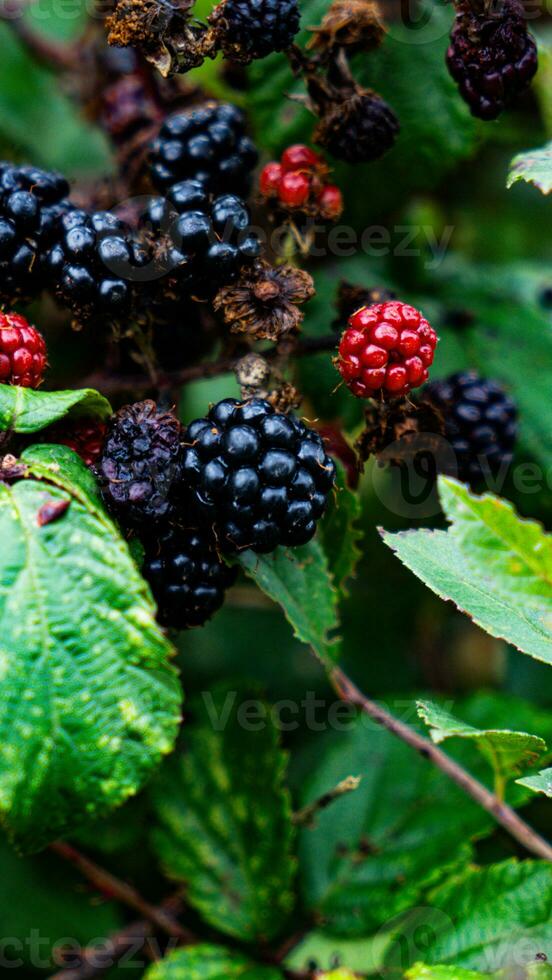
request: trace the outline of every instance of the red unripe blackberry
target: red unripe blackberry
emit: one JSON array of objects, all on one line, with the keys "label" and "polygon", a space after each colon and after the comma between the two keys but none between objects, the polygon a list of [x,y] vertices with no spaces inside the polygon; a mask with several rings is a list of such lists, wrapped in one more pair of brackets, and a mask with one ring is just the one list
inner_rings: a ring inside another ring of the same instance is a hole
[{"label": "red unripe blackberry", "polygon": [[438,339],[436,333],[420,312],[413,307],[397,301],[392,301],[360,309],[350,317],[348,327],[343,333],[339,347],[338,370],[349,388],[357,397],[370,398],[379,392],[392,397],[401,397],[427,380],[429,368],[433,362],[435,349]]},{"label": "red unripe blackberry", "polygon": [[315,172],[321,165],[325,168],[325,163],[322,157],[306,145],[300,144],[296,144],[287,148],[282,155],[281,160],[281,164],[283,172],[290,172],[302,170]]},{"label": "red unripe blackberry", "polygon": [[318,202],[322,216],[329,219],[335,219],[339,218],[343,211],[343,197],[341,191],[337,185],[326,184],[318,198]]},{"label": "red unripe blackberry", "polygon": [[261,173],[259,182],[261,194],[268,198],[278,196],[283,170],[281,164],[275,162],[271,162],[264,167]]},{"label": "red unripe blackberry", "polygon": [[41,334],[21,316],[15,313],[0,313],[0,383],[35,388],[41,384],[47,361],[47,353],[45,341]]},{"label": "red unripe blackberry", "polygon": [[45,436],[48,442],[66,446],[74,451],[83,461],[88,466],[92,466],[100,458],[107,431],[107,424],[95,418],[88,418],[84,417],[71,420],[65,420],[47,430]]},{"label": "red unripe blackberry", "polygon": [[278,196],[281,203],[287,207],[292,208],[299,208],[306,204],[309,198],[311,189],[311,182],[306,174],[299,172],[290,172],[283,175],[280,183]]}]

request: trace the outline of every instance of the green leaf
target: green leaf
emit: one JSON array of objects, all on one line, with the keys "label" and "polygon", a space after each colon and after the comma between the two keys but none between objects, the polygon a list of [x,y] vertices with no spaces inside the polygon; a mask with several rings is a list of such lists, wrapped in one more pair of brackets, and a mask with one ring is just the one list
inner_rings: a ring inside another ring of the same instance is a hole
[{"label": "green leaf", "polygon": [[518,965],[522,956],[522,962],[533,962],[537,955],[549,950],[552,939],[552,865],[546,862],[509,860],[502,863],[479,868],[470,866],[428,894],[425,907],[414,909],[395,924],[395,942],[387,949],[386,967],[408,968],[420,959],[420,950],[416,948],[415,936],[424,935],[423,958],[427,964],[452,965],[472,970],[489,971]]},{"label": "green leaf", "polygon": [[302,804],[318,798],[351,773],[363,778],[356,792],[337,801],[318,815],[316,827],[302,831],[300,839],[300,877],[305,905],[311,914],[323,920],[328,932],[342,936],[362,936],[419,901],[425,889],[469,859],[469,838],[487,832],[492,824],[488,815],[469,799],[445,776],[400,741],[365,718],[360,718],[350,729],[327,738],[325,748],[321,747],[317,765],[304,788]]},{"label": "green leaf", "polygon": [[10,430],[22,434],[30,434],[45,428],[69,414],[75,415],[96,416],[101,419],[108,418],[112,411],[109,402],[96,391],[90,389],[50,392],[5,385],[0,385],[0,431]]},{"label": "green leaf", "polygon": [[506,640],[537,659],[552,663],[552,538],[535,522],[519,518],[510,503],[490,494],[475,496],[464,485],[441,476],[439,483],[441,503],[452,526],[445,532],[422,529],[394,534],[383,532],[383,538],[406,566],[443,599],[451,600],[478,625],[492,635]]},{"label": "green leaf", "polygon": [[[10,693],[0,705],[0,814],[22,851],[35,851],[87,821],[102,816],[135,794],[173,744],[177,731],[181,695],[175,670],[169,664],[171,648],[155,622],[150,592],[136,570],[126,545],[108,518],[78,485],[72,493],[60,469],[59,483],[46,482],[44,467],[28,462],[29,478],[0,488],[0,673],[4,689]],[[45,521],[44,504],[61,508],[50,522]]]},{"label": "green leaf", "polygon": [[145,980],[232,980],[237,977],[241,980],[282,980],[282,974],[275,968],[257,965],[240,954],[218,946],[204,944],[175,951],[151,967],[145,972]]},{"label": "green leaf", "polygon": [[331,635],[339,626],[337,607],[337,592],[331,577],[327,559],[318,541],[314,540],[293,550],[280,547],[268,555],[258,555],[248,550],[239,556],[239,562],[247,573],[266,594],[281,606],[298,639],[311,646],[318,657],[324,662],[336,662],[340,643]]},{"label": "green leaf", "polygon": [[[399,116],[401,132],[394,148],[380,161],[363,166],[351,167],[340,165],[337,172],[338,183],[345,188],[346,204],[358,227],[365,228],[373,223],[375,209],[396,208],[398,200],[415,189],[430,188],[459,160],[473,154],[480,129],[463,102],[446,68],[445,55],[453,14],[447,4],[425,2],[417,5],[414,24],[399,18],[388,19],[389,31],[380,49],[353,59],[353,71],[360,84],[379,92]],[[248,107],[252,113],[259,141],[269,151],[277,153],[293,142],[303,142],[317,121],[311,114],[292,105],[286,97],[290,94],[304,94],[303,83],[294,79],[285,56],[275,55],[253,64],[249,72],[251,83],[248,94]],[[327,0],[302,0],[302,31],[298,38],[300,44],[311,36],[308,28],[319,23],[329,7]],[[366,194],[366,186],[377,189],[377,194]]]},{"label": "green leaf", "polygon": [[552,141],[542,148],[523,152],[512,159],[506,187],[510,188],[518,181],[524,181],[532,184],[544,194],[549,194],[552,190]]},{"label": "green leaf", "polygon": [[77,454],[67,446],[44,444],[30,446],[21,454],[21,460],[32,467],[33,476],[54,484],[76,496],[86,505],[94,509],[99,518],[106,521],[111,528],[112,523],[106,514],[96,481],[91,471]]},{"label": "green leaf", "polygon": [[213,694],[207,693],[191,712],[195,720],[185,731],[185,751],[172,759],[154,785],[153,795],[158,824],[152,837],[155,849],[168,876],[186,882],[187,901],[213,926],[229,936],[248,942],[270,940],[282,930],[293,908],[294,900],[292,887],[295,870],[292,848],[294,837],[289,793],[284,785],[287,757],[279,747],[278,734],[267,705],[257,699],[238,697],[236,691],[218,690]]},{"label": "green leaf", "polygon": [[365,534],[358,524],[361,514],[360,497],[347,486],[346,476],[342,465],[336,462],[336,492],[329,504],[328,510],[320,526],[321,542],[328,560],[329,568],[336,586],[342,595],[347,595],[347,581],[354,575],[356,567],[362,555],[360,545]]},{"label": "green leaf", "polygon": [[519,965],[499,970],[491,974],[475,971],[452,965],[438,965],[432,966],[422,963],[417,963],[405,973],[405,980],[482,980],[486,977],[491,977],[497,980],[550,980],[552,973],[552,966],[545,962],[535,962],[523,967]]},{"label": "green leaf", "polygon": [[524,766],[531,766],[546,750],[546,744],[543,739],[526,733],[507,730],[478,729],[454,717],[437,704],[426,701],[418,701],[418,714],[430,728],[431,739],[437,744],[449,738],[457,737],[473,741],[492,767],[498,785],[520,773]]},{"label": "green leaf", "polygon": [[547,768],[534,775],[526,776],[515,781],[520,785],[527,788],[536,793],[542,793],[548,797],[552,797],[552,768]]}]

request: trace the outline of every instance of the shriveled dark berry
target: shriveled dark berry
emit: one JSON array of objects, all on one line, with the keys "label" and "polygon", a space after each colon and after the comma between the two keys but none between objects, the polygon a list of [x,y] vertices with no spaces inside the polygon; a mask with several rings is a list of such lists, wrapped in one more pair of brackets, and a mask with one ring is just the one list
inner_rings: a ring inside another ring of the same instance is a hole
[{"label": "shriveled dark berry", "polygon": [[296,0],[223,0],[215,8],[209,19],[210,24],[216,29],[219,44],[225,56],[238,63],[247,64],[256,59],[261,59],[274,52],[284,51],[290,48],[300,27],[300,12]]},{"label": "shriveled dark berry", "polygon": [[183,180],[192,179],[200,181],[205,188],[214,193],[235,193],[245,196],[249,190],[251,173],[258,161],[258,153],[251,139],[247,136],[245,116],[239,108],[231,104],[207,103],[197,108],[173,114],[166,119],[151,147],[150,160],[150,170],[153,183],[159,190],[163,190]]},{"label": "shriveled dark berry", "polygon": [[164,626],[176,629],[186,629],[203,625],[223,604],[225,592],[235,581],[237,570],[226,565],[220,558],[217,552],[215,538],[208,528],[196,530],[169,529],[158,538],[146,543],[145,557],[142,573],[149,583],[158,606],[158,620]]},{"label": "shriveled dark berry", "polygon": [[66,199],[69,192],[69,184],[60,174],[29,166],[16,166],[2,161],[0,165],[0,302],[10,304],[17,300],[29,300],[37,296],[47,284],[43,259],[55,235],[60,218],[72,207]]},{"label": "shriveled dark berry", "polygon": [[337,100],[327,106],[314,133],[314,140],[337,159],[353,164],[369,162],[379,158],[393,146],[400,129],[399,121],[391,108],[383,99],[373,92],[357,91],[348,98]]},{"label": "shriveled dark berry", "polygon": [[206,418],[194,420],[184,434],[183,482],[188,489],[191,506],[203,521],[213,526],[221,550],[232,552],[250,548],[260,553],[272,551],[280,544],[292,546],[305,543],[314,536],[317,521],[324,511],[328,495],[334,483],[335,465],[326,452],[321,437],[295,416],[278,414],[269,402],[259,399],[243,402],[228,398],[213,407]]},{"label": "shriveled dark berry", "polygon": [[146,529],[172,516],[175,487],[181,473],[181,425],[173,414],[158,411],[155,402],[148,400],[123,407],[111,419],[102,453],[97,464],[97,474],[106,507],[124,528]]},{"label": "shriveled dark berry", "polygon": [[473,115],[485,120],[495,119],[510,103],[528,87],[538,68],[537,46],[533,38],[528,32],[522,0],[503,0],[491,6],[488,11],[478,12],[466,0],[458,6],[447,55],[447,64],[451,75],[458,85],[460,93],[469,106]]},{"label": "shriveled dark berry", "polygon": [[445,434],[456,456],[457,474],[462,481],[476,483],[501,469],[506,469],[511,463],[517,435],[517,410],[514,402],[497,382],[480,377],[475,371],[456,373],[447,379],[433,382],[424,389],[424,398],[428,400],[442,413],[445,424]]}]

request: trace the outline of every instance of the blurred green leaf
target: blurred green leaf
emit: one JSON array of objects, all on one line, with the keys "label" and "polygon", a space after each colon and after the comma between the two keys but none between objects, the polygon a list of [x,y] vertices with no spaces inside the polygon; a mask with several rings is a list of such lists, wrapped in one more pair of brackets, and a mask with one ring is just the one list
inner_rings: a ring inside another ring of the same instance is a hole
[{"label": "blurred green leaf", "polygon": [[85,945],[94,939],[105,938],[123,926],[123,917],[115,903],[109,902],[98,903],[96,896],[83,890],[81,877],[51,853],[30,858],[18,858],[2,835],[0,839],[0,906],[2,910],[2,971],[8,975],[19,967],[21,975],[25,967],[45,970],[49,975],[55,967],[51,954],[56,945],[70,938],[77,944]]},{"label": "blurred green leaf", "polygon": [[185,730],[185,750],[170,761],[153,787],[153,797],[158,823],[153,832],[154,847],[168,876],[186,883],[187,900],[207,922],[225,934],[247,942],[266,942],[281,932],[294,906],[293,881],[296,865],[291,853],[294,837],[289,793],[284,785],[287,758],[279,746],[279,737],[268,705],[228,689],[207,693],[190,710],[194,720]]},{"label": "blurred green leaf", "polygon": [[443,599],[451,600],[479,626],[494,636],[501,637],[537,659],[552,663],[552,539],[537,523],[520,519],[508,502],[488,493],[478,498],[466,486],[441,476],[439,483],[441,503],[451,525],[447,531],[416,530],[391,534],[383,532],[384,541],[410,570]]},{"label": "blurred green leaf", "polygon": [[512,187],[517,181],[524,181],[532,184],[545,194],[552,192],[552,141],[545,146],[541,148],[524,152],[516,156],[512,161],[507,183],[508,188]]},{"label": "blurred green leaf", "polygon": [[7,385],[0,385],[0,431],[9,430],[20,433],[30,434],[45,428],[68,415],[74,416],[82,415],[106,419],[111,415],[112,409],[107,399],[92,389],[49,392]]},{"label": "blurred green leaf", "polygon": [[0,45],[3,53],[0,62],[0,129],[4,145],[10,143],[19,157],[38,166],[62,170],[68,176],[94,174],[111,169],[111,163],[107,143],[101,132],[86,122],[80,113],[79,107],[62,94],[58,78],[35,62],[13,35],[7,25],[0,24]]},{"label": "blurred green leaf", "polygon": [[327,559],[318,540],[314,539],[305,545],[291,549],[280,547],[268,555],[258,555],[251,551],[244,551],[237,560],[262,591],[281,606],[298,639],[310,646],[322,661],[331,663],[337,659],[340,643],[332,635],[339,625],[337,609],[337,592],[331,577]]},{"label": "blurred green leaf", "polygon": [[470,856],[469,842],[471,835],[489,830],[489,818],[442,774],[393,736],[361,718],[356,724],[328,739],[320,751],[314,771],[306,783],[302,797],[303,805],[319,797],[351,773],[363,777],[359,788],[318,815],[316,828],[302,831],[300,842],[300,868],[304,902],[312,914],[323,919],[327,932],[343,936],[363,936],[417,901],[428,886],[442,878],[448,870],[464,863]]},{"label": "blurred green leaf", "polygon": [[222,947],[210,945],[199,945],[194,947],[173,951],[164,959],[153,965],[146,971],[145,980],[235,980],[282,980],[282,974],[276,968],[255,964],[239,953],[227,950]]},{"label": "blurred green leaf", "polygon": [[486,977],[491,977],[495,980],[549,980],[552,976],[552,966],[545,962],[535,962],[522,966],[517,964],[509,968],[502,969],[490,974],[471,970],[452,965],[441,965],[429,966],[423,963],[416,964],[405,973],[405,980],[482,980]]}]

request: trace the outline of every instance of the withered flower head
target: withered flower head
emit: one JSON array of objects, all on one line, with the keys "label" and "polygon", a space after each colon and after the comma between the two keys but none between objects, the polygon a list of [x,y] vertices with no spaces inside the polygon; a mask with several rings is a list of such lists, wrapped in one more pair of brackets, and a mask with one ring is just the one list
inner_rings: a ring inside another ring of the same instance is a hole
[{"label": "withered flower head", "polygon": [[304,314],[297,307],[312,298],[315,292],[312,277],[306,272],[290,266],[272,267],[268,262],[260,261],[251,269],[243,273],[240,281],[219,291],[214,301],[214,309],[223,313],[225,321],[230,326],[233,333],[245,333],[257,339],[266,339],[274,341],[296,329],[303,320]]},{"label": "withered flower head", "polygon": [[362,463],[372,455],[376,456],[379,462],[397,465],[408,464],[421,454],[430,454],[437,462],[443,449],[444,422],[442,416],[432,405],[425,401],[414,403],[407,398],[403,398],[391,403],[373,402],[366,410],[365,415],[366,427],[355,443],[355,448]]},{"label": "withered flower head", "polygon": [[338,48],[346,48],[349,53],[372,50],[381,44],[385,31],[379,6],[375,0],[334,0],[319,26],[313,29],[313,36],[306,47],[329,53]]},{"label": "withered flower head", "polygon": [[109,45],[121,47],[132,46],[138,48],[143,54],[158,70],[164,78],[176,72],[185,72],[202,64],[206,57],[214,56],[214,48],[208,30],[190,16],[195,0],[117,0],[113,13],[106,20]]}]

